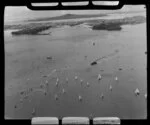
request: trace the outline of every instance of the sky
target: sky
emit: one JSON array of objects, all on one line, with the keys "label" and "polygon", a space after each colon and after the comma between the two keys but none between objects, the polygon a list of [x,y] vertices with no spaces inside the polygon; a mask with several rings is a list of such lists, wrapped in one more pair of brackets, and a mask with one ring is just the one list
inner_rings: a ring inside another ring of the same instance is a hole
[{"label": "sky", "polygon": [[[113,11],[111,10],[112,11],[108,10],[65,10],[57,11],[59,10],[51,11],[33,11],[24,6],[17,7],[7,6],[5,9],[4,18],[5,22],[19,21],[30,19],[45,17],[50,17],[57,16],[65,14],[93,14],[108,13]],[[114,12],[117,11],[130,11],[135,10],[140,11],[138,10],[143,10],[144,6],[145,5],[129,5],[127,6],[128,5],[124,6],[121,10],[114,10]]]}]

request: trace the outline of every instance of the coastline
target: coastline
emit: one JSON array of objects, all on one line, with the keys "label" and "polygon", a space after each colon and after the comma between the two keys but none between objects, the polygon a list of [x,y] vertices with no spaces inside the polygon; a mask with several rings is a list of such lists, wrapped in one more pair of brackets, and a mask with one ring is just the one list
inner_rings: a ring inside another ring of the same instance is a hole
[{"label": "coastline", "polygon": [[100,30],[115,31],[119,31],[123,28],[120,27],[123,25],[133,25],[143,23],[147,20],[146,19],[144,16],[135,16],[131,17],[127,17],[120,19],[106,19],[92,20],[82,21],[66,22],[47,23],[31,23],[23,25],[6,25],[4,26],[4,30],[8,30],[9,29],[13,30],[14,29],[18,31],[15,31],[11,32],[13,36],[14,35],[50,35],[48,34],[40,34],[40,32],[47,30],[51,28],[55,28],[59,26],[62,26],[67,25],[72,27],[73,26],[79,25],[84,23],[85,24],[86,22],[86,25],[90,26],[92,30]]}]

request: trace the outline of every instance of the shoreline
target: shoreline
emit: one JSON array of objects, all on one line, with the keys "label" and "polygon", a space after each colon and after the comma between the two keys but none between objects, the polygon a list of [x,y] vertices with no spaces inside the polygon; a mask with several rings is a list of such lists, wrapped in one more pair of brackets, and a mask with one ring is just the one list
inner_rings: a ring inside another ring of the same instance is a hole
[{"label": "shoreline", "polygon": [[145,16],[135,16],[131,17],[127,17],[118,19],[100,19],[83,21],[65,22],[47,23],[31,23],[23,25],[6,25],[4,26],[4,30],[12,29],[18,30],[16,31],[11,32],[13,36],[14,35],[50,35],[48,34],[40,34],[40,32],[47,30],[51,28],[58,28],[56,27],[67,25],[72,27],[78,25],[87,23],[85,24],[89,26],[90,26],[92,30],[100,30],[115,31],[119,31],[123,28],[120,27],[123,25],[133,25],[137,24],[144,23],[146,20]]}]

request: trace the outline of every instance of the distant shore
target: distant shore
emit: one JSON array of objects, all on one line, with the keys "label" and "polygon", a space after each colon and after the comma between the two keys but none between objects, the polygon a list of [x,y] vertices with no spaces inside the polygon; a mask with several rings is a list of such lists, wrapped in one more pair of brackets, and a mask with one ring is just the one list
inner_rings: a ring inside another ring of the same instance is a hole
[{"label": "distant shore", "polygon": [[26,20],[31,22],[40,21],[47,21],[58,20],[71,19],[77,19],[81,18],[79,19],[85,18],[89,18],[94,17],[92,18],[96,17],[100,17],[109,16],[106,14],[98,14],[92,15],[94,14],[88,15],[84,15],[86,14],[81,15],[73,14],[65,14],[65,15],[53,17],[41,18],[34,19],[28,20]]},{"label": "distant shore", "polygon": [[47,30],[52,26],[39,26],[35,27],[30,27],[29,29],[29,27],[21,29],[22,30],[14,31],[13,30],[12,35],[25,35],[23,34],[28,35],[49,35],[47,34],[38,34],[42,31]]},{"label": "distant shore", "polygon": [[146,20],[147,19],[143,16],[135,16],[133,17],[128,17],[121,19],[107,20],[102,21],[101,23],[97,24],[92,27],[93,30],[106,30],[110,31],[117,30],[121,30],[121,28],[122,30],[121,25],[127,25],[131,24],[129,25],[144,23]]},{"label": "distant shore", "polygon": [[61,22],[51,23],[53,22],[45,23],[32,23],[26,24],[20,25],[22,24],[16,25],[6,25],[4,26],[4,30],[13,29],[11,30],[16,29],[14,30],[18,29],[17,31],[13,31],[12,34],[13,35],[46,35],[44,34],[40,34],[40,32],[47,30],[51,28],[54,28],[66,25],[73,26],[79,25],[81,24],[85,24],[86,22],[86,25],[90,26],[92,30],[99,30],[116,31],[116,30],[118,31],[122,29],[121,26],[124,25],[131,25],[143,23],[147,20],[146,19],[144,16],[134,16],[132,17],[127,17],[120,19],[99,19],[82,21],[66,22]]}]

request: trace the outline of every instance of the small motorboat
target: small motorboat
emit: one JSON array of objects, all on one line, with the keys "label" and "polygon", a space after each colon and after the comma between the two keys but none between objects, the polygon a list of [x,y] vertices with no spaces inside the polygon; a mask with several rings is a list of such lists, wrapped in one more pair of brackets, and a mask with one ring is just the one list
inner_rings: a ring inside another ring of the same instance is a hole
[{"label": "small motorboat", "polygon": [[103,92],[100,97],[103,101],[104,97]]},{"label": "small motorboat", "polygon": [[96,65],[98,63],[95,61],[90,64],[92,65]]},{"label": "small motorboat", "polygon": [[75,76],[75,80],[79,79],[77,78],[79,77]]},{"label": "small motorboat", "polygon": [[87,82],[87,87],[89,87],[89,82]]},{"label": "small motorboat", "polygon": [[34,117],[36,113],[35,108],[33,108],[32,114]]},{"label": "small motorboat", "polygon": [[80,102],[81,100],[82,102],[82,96],[80,94],[78,98]]},{"label": "small motorboat", "polygon": [[64,88],[62,90],[63,94],[67,93],[66,92]]},{"label": "small motorboat", "polygon": [[56,94],[55,96],[55,100],[58,100],[58,95]]},{"label": "small motorboat", "polygon": [[56,82],[56,87],[58,87],[58,82]]},{"label": "small motorboat", "polygon": [[112,91],[112,86],[110,84],[109,90]]},{"label": "small motorboat", "polygon": [[115,81],[118,81],[118,77],[115,77]]},{"label": "small motorboat", "polygon": [[58,83],[59,82],[59,78],[57,78],[56,82]]},{"label": "small motorboat", "polygon": [[98,78],[99,81],[100,79],[101,81],[102,77],[99,73]]},{"label": "small motorboat", "polygon": [[83,82],[82,78],[80,81],[81,85]]},{"label": "small motorboat", "polygon": [[146,94],[144,96],[147,100],[147,94]]},{"label": "small motorboat", "polygon": [[136,96],[140,95],[140,92],[138,88],[135,90],[135,94]]}]

